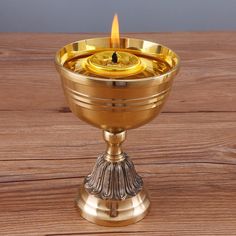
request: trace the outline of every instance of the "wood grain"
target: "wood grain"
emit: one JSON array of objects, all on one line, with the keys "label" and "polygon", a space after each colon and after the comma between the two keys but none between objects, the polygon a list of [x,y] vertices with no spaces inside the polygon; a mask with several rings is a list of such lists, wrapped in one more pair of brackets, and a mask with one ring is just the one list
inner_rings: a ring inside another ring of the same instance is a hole
[{"label": "wood grain", "polygon": [[74,235],[120,235],[195,236],[236,235],[236,65],[236,32],[184,32],[182,33],[138,33],[126,35],[155,41],[169,46],[179,54],[182,60],[181,72],[175,83],[169,100],[160,116],[149,124],[129,132],[125,148],[133,159],[148,188],[152,202],[151,212],[144,220],[134,225],[117,228],[109,228],[93,225],[80,218],[74,206],[73,200],[84,177],[91,169],[97,155],[103,152],[104,146],[100,131],[80,121],[71,114],[65,102],[57,73],[55,70],[53,60],[56,50],[67,43],[80,39],[101,36],[97,34],[70,34],[0,33],[0,235],[20,236],[29,235],[65,236]]}]

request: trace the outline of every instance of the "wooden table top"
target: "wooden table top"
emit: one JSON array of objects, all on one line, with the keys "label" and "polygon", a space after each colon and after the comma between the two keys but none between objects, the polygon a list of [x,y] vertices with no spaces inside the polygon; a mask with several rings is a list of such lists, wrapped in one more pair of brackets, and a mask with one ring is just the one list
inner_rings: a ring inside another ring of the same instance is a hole
[{"label": "wooden table top", "polygon": [[101,131],[86,124],[76,118],[69,110],[65,102],[58,75],[54,67],[54,56],[57,49],[70,42],[102,35],[94,34],[62,34],[0,33],[0,235],[45,235],[49,236],[82,235],[132,235],[183,236],[236,235],[236,32],[192,32],[188,33],[143,33],[128,34],[128,36],[151,40],[164,44],[176,51],[182,59],[181,71],[175,82],[171,95],[161,114],[152,122],[142,127],[128,132],[128,138],[124,146],[136,165],[136,169],[143,178],[149,191],[152,204],[151,211],[145,219],[134,225],[110,228],[94,225],[82,219],[74,207],[74,201],[78,188],[93,166],[96,157],[104,151],[105,145],[102,139]]}]

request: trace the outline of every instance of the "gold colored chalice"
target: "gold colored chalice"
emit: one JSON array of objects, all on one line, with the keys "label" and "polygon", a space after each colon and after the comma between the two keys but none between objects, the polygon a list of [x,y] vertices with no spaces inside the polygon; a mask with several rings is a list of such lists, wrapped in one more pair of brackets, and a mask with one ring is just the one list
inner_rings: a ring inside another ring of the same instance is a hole
[{"label": "gold colored chalice", "polygon": [[120,38],[119,48],[111,48],[111,38],[94,38],[79,41],[69,44],[59,50],[56,56],[56,66],[61,78],[62,84],[67,101],[72,112],[80,119],[103,130],[103,137],[107,144],[107,149],[97,160],[92,172],[85,179],[80,189],[78,198],[76,202],[82,216],[89,221],[106,226],[119,226],[134,223],[142,219],[147,213],[150,206],[150,201],[141,177],[136,172],[134,166],[127,154],[122,150],[121,145],[125,139],[127,130],[139,127],[147,123],[157,116],[164,104],[170,91],[174,77],[177,73],[179,68],[179,58],[173,51],[162,45],[144,40],[129,38]]}]

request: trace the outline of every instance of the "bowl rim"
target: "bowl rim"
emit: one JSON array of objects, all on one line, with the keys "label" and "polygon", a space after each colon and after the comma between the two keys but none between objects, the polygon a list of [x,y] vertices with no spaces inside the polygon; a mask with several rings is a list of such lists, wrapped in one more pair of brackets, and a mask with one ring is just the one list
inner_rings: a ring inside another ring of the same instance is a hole
[{"label": "bowl rim", "polygon": [[129,39],[130,40],[138,40],[140,41],[152,43],[160,46],[169,50],[174,53],[176,58],[177,58],[177,63],[172,69],[165,73],[161,75],[154,76],[143,78],[133,79],[135,78],[130,79],[126,79],[108,78],[102,78],[85,75],[77,73],[71,70],[66,68],[59,62],[58,57],[59,59],[59,54],[63,48],[68,47],[66,46],[72,45],[76,43],[89,40],[100,39],[110,39],[110,37],[96,37],[92,38],[88,38],[80,40],[74,41],[65,45],[58,50],[57,50],[56,54],[54,58],[54,61],[57,67],[58,67],[62,70],[73,75],[75,79],[81,80],[81,78],[86,79],[88,79],[100,82],[127,82],[131,83],[135,82],[135,83],[139,82],[150,81],[161,80],[169,76],[174,73],[178,73],[180,66],[181,60],[180,62],[180,57],[171,49],[162,44],[151,41],[138,38],[120,37],[120,39],[125,40]]}]

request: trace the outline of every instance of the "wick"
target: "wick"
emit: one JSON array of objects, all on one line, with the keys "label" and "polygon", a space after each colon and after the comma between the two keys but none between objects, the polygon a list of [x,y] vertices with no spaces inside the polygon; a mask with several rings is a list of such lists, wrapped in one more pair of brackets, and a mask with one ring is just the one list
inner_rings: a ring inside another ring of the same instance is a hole
[{"label": "wick", "polygon": [[118,61],[118,57],[116,52],[115,51],[112,55],[112,61],[113,63],[117,63]]}]

